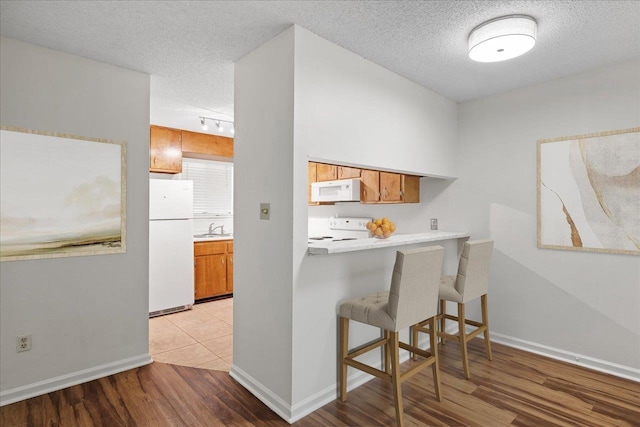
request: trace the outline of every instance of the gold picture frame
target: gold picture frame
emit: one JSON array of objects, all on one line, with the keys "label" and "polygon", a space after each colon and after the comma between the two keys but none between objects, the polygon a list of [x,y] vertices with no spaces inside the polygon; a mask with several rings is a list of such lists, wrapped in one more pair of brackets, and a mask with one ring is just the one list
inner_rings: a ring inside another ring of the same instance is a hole
[{"label": "gold picture frame", "polygon": [[542,140],[537,140],[537,243],[539,248],[586,251],[619,254],[640,255],[640,127],[628,129]]},{"label": "gold picture frame", "polygon": [[4,261],[126,253],[126,146],[124,142],[15,128],[0,127],[0,261]]}]

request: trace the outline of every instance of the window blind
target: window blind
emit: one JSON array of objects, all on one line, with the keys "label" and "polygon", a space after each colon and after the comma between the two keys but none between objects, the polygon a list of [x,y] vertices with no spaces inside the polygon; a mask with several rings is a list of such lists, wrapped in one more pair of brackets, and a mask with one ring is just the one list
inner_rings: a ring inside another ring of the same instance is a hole
[{"label": "window blind", "polygon": [[194,217],[201,217],[225,215],[233,215],[233,164],[228,162],[223,162],[190,158],[183,158],[182,173],[178,175],[180,180],[192,180],[194,190],[193,209]]}]

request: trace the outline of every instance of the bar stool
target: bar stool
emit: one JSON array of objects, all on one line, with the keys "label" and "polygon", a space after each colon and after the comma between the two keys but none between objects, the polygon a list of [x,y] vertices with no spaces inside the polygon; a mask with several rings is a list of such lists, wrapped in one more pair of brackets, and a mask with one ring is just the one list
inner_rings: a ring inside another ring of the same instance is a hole
[{"label": "bar stool", "polygon": [[[339,317],[340,399],[346,402],[347,384],[347,366],[353,367],[392,383],[397,422],[399,426],[403,425],[403,409],[401,383],[427,366],[432,366],[436,396],[438,401],[442,400],[439,374],[435,316],[437,312],[437,302],[444,252],[441,245],[397,252],[391,283],[390,291],[384,291],[362,298],[355,299],[342,303],[339,308]],[[431,331],[430,338],[431,346],[428,352],[398,341],[398,332],[426,318],[430,318]],[[383,329],[383,337],[372,341],[350,352],[348,345],[349,320],[353,320]],[[375,368],[355,360],[354,358],[384,345],[384,371]],[[399,348],[407,350],[424,358],[421,362],[400,375]]]},{"label": "bar stool", "polygon": [[[457,276],[442,276],[439,290],[440,312],[436,317],[439,321],[440,326],[437,334],[443,344],[446,339],[451,339],[460,343],[464,373],[466,378],[470,378],[467,349],[467,342],[483,332],[487,358],[492,361],[492,356],[489,329],[487,299],[490,265],[494,242],[490,240],[478,240],[465,242],[459,262],[458,272]],[[471,321],[465,318],[465,303],[476,299],[481,297],[481,310],[482,322]],[[446,319],[458,321],[458,333],[454,335],[446,333]],[[458,306],[458,315],[456,316],[446,314],[446,301],[456,302]],[[417,331],[423,331],[423,322],[413,327],[413,340],[417,343]],[[466,324],[477,328],[470,333],[466,333]]]}]

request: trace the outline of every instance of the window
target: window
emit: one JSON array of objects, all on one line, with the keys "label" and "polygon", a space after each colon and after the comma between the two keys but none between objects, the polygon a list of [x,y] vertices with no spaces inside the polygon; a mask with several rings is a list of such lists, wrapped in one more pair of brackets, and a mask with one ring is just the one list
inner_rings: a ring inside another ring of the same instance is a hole
[{"label": "window", "polygon": [[177,178],[183,180],[192,180],[194,189],[193,212],[195,218],[199,218],[214,216],[233,216],[233,163],[191,158],[183,158],[182,172]]}]

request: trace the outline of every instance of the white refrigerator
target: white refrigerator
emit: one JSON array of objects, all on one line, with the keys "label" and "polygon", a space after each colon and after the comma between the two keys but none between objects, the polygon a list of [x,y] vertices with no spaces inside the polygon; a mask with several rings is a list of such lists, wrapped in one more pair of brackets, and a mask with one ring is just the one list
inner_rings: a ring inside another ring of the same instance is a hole
[{"label": "white refrigerator", "polygon": [[149,311],[151,316],[189,309],[194,304],[194,262],[193,239],[193,181],[175,180],[150,179],[149,199]]}]

